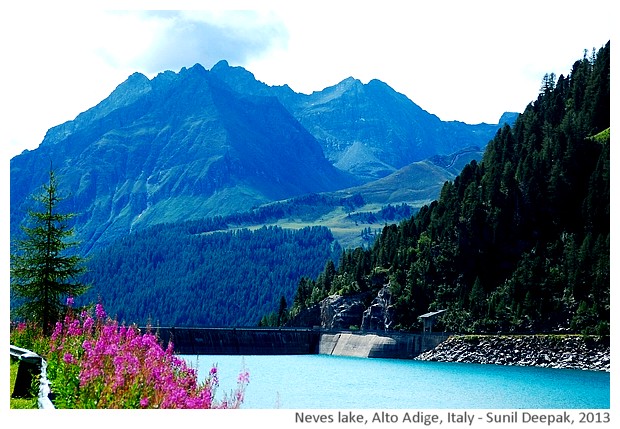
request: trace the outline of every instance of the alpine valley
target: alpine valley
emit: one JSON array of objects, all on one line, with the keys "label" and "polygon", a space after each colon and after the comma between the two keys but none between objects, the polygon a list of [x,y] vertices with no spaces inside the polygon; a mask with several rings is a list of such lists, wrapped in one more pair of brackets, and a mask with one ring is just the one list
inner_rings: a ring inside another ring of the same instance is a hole
[{"label": "alpine valley", "polygon": [[222,61],[208,70],[199,64],[176,72],[166,71],[151,79],[137,72],[119,85],[108,97],[73,120],[49,129],[39,148],[15,156],[10,163],[10,199],[11,241],[17,240],[28,210],[35,204],[31,197],[47,181],[50,166],[58,176],[62,200],[61,210],[77,214],[73,225],[81,254],[89,258],[86,280],[93,286],[83,301],[101,300],[120,319],[138,323],[154,320],[161,324],[192,325],[254,325],[283,299],[291,303],[301,277],[316,277],[329,263],[337,265],[344,249],[369,246],[384,226],[406,219],[437,198],[445,182],[453,180],[471,160],[481,160],[486,146],[504,124],[514,124],[519,114],[506,112],[495,124],[470,124],[442,121],[377,79],[364,84],[353,77],[311,94],[296,93],[288,86],[270,86],[256,80],[251,72]]}]

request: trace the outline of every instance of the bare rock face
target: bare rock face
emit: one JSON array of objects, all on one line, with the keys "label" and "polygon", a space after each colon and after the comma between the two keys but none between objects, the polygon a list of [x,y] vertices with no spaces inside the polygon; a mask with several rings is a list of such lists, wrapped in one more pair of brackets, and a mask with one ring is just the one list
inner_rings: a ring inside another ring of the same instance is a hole
[{"label": "bare rock face", "polygon": [[390,330],[393,325],[392,295],[389,288],[389,284],[385,284],[368,307],[369,296],[365,294],[345,297],[336,294],[328,296],[316,305],[304,310],[288,323],[289,326],[319,326],[324,329],[347,330],[353,327],[371,331],[383,331]]},{"label": "bare rock face", "polygon": [[321,302],[321,327],[325,329],[348,329],[352,326],[359,326],[361,322],[365,307],[361,296],[344,297],[339,295],[330,295]]},{"label": "bare rock face", "polygon": [[372,302],[370,306],[363,312],[361,327],[364,330],[389,330],[393,323],[393,313],[391,304],[392,296],[388,284],[383,287],[379,292],[376,298]]}]

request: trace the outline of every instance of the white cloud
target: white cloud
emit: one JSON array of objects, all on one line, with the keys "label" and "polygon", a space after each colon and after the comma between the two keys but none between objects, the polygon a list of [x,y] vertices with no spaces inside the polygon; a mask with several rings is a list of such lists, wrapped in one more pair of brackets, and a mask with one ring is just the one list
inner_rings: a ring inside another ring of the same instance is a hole
[{"label": "white cloud", "polygon": [[[610,26],[603,13],[597,13],[595,20],[584,20],[583,7],[571,8],[570,2],[522,2],[506,7],[509,3],[448,1],[432,2],[389,2],[363,4],[359,7],[326,8],[300,9],[282,9],[280,15],[289,28],[289,46],[248,64],[257,77],[267,83],[289,84],[293,89],[304,92],[319,90],[351,75],[365,82],[373,78],[382,80],[427,110],[445,120],[459,120],[472,123],[497,121],[505,110],[521,111],[536,95],[543,76],[546,72],[566,73],[585,47],[601,47],[610,37]],[[604,5],[600,1],[590,4],[593,11]]]},{"label": "white cloud", "polygon": [[151,74],[168,69],[176,70],[199,63],[208,68],[223,58],[235,63],[245,63],[248,59],[259,55],[263,52],[286,38],[284,28],[280,22],[276,22],[254,11],[220,11],[216,13],[207,11],[166,11],[143,14],[149,20],[157,20],[161,22],[161,30],[157,35],[157,39],[142,54],[135,56],[136,68],[143,67]]},{"label": "white cloud", "polygon": [[[288,83],[295,90],[308,93],[332,85],[351,75],[365,82],[376,77],[403,93],[423,108],[445,120],[459,120],[472,123],[497,121],[504,110],[521,111],[536,95],[543,75],[548,72],[567,73],[584,48],[599,48],[611,38],[611,18],[608,1],[592,0],[586,6],[568,1],[524,1],[517,3],[448,0],[432,2],[408,1],[354,2],[341,0],[333,2],[194,2],[182,10],[166,9],[178,5],[160,1],[131,3],[134,9],[118,11],[48,5],[45,10],[24,6],[1,15],[0,36],[5,47],[1,84],[3,118],[6,124],[0,131],[4,150],[11,156],[39,144],[48,128],[68,120],[102,100],[131,73],[138,71],[150,76],[167,69],[176,70],[199,63],[208,68],[221,59],[246,67],[260,80],[272,85]],[[158,10],[137,9],[140,4]],[[112,2],[112,6],[125,7],[123,3]]]},{"label": "white cloud", "polygon": [[138,38],[127,37],[127,32],[141,29],[136,22],[128,22],[123,16],[89,11],[71,14],[61,11],[46,10],[45,13],[19,11],[4,18],[2,25],[2,41],[9,41],[1,82],[3,116],[11,124],[2,131],[2,139],[15,149],[37,147],[48,128],[73,118],[105,97],[132,72],[129,59],[143,48],[147,42]]},{"label": "white cloud", "polygon": [[40,14],[24,8],[3,17],[1,39],[10,42],[5,56],[7,60],[1,82],[3,118],[9,117],[8,125],[2,131],[3,148],[10,158],[25,149],[37,148],[49,128],[74,118],[106,97],[131,74],[136,71],[152,76],[163,70],[174,70],[200,63],[208,68],[224,57],[240,64],[269,48],[272,43],[280,43],[286,36],[283,26],[268,15],[252,11],[188,12],[166,11],[109,11],[97,9],[79,9],[70,13],[65,10],[49,9]]}]

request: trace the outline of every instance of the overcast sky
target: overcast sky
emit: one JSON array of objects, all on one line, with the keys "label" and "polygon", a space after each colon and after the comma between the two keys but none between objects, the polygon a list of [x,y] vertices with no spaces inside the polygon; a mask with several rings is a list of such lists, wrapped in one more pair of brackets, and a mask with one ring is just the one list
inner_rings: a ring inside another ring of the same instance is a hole
[{"label": "overcast sky", "polygon": [[[221,59],[250,70],[256,78],[270,85],[288,84],[297,92],[315,92],[351,76],[365,83],[374,78],[382,80],[426,110],[444,120],[496,123],[504,111],[522,111],[537,95],[544,73],[568,74],[574,61],[582,57],[584,49],[601,48],[611,37],[610,1],[590,0],[586,2],[529,0],[513,1],[450,0],[442,1],[291,1],[201,2],[131,1],[133,7],[143,3],[156,10],[123,10],[87,9],[74,2],[22,2],[1,14],[0,23],[2,50],[1,106],[3,123],[0,132],[2,147],[10,157],[38,146],[49,128],[71,119],[101,101],[134,71],[152,77],[164,70],[176,70],[199,63],[208,69]],[[129,2],[107,1],[105,7],[121,9]],[[185,10],[162,10],[173,6]]]}]

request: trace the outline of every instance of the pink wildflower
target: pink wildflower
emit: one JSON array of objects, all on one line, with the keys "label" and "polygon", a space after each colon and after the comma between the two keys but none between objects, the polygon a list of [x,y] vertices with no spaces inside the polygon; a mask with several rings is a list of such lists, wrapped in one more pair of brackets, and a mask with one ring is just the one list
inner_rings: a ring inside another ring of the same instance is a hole
[{"label": "pink wildflower", "polygon": [[94,321],[91,316],[87,316],[84,321],[83,326],[84,330],[86,331],[90,331],[90,330],[94,325]]},{"label": "pink wildflower", "polygon": [[[211,369],[205,384],[198,384],[196,370],[189,367],[185,361],[174,354],[172,342],[164,349],[154,334],[149,331],[142,333],[134,326],[119,326],[118,322],[108,317],[100,303],[95,307],[96,319],[83,311],[78,319],[70,309],[64,320],[56,325],[50,346],[59,370],[67,373],[58,381],[73,383],[87,402],[80,403],[81,399],[72,398],[65,404],[78,406],[114,408],[128,404],[138,405],[133,401],[138,391],[139,407],[144,408],[236,408],[244,401],[244,387],[249,381],[249,374],[244,370],[238,377],[238,387],[231,399],[224,398],[222,402],[215,402],[214,393],[219,383],[217,366]],[[68,365],[79,365],[79,379],[75,378],[75,368]]]},{"label": "pink wildflower", "polygon": [[210,385],[215,388],[219,386],[219,381],[217,371],[217,366],[216,368],[215,366],[211,368],[208,379],[209,379]]},{"label": "pink wildflower", "polygon": [[246,371],[242,372],[241,372],[238,377],[238,383],[243,384],[248,384],[249,382],[249,373]]},{"label": "pink wildflower", "polygon": [[237,404],[240,404],[244,402],[244,391],[239,389],[235,392],[235,397]]},{"label": "pink wildflower", "polygon": [[167,354],[165,355],[173,355],[174,351],[173,350],[174,348],[172,340],[171,339],[168,343],[165,353]]},{"label": "pink wildflower", "polygon": [[83,370],[80,373],[80,386],[83,387],[87,385],[90,381],[98,377],[103,375],[103,370],[96,368],[91,368],[93,369]]},{"label": "pink wildflower", "polygon": [[67,297],[66,304],[68,307],[72,307],[74,303],[74,298],[72,296],[68,296],[70,297]]},{"label": "pink wildflower", "polygon": [[58,321],[57,323],[56,321],[54,332],[52,333],[51,340],[54,341],[61,335],[63,329],[63,325],[62,322]]},{"label": "pink wildflower", "polygon": [[99,302],[96,306],[95,310],[96,316],[98,319],[103,320],[105,319],[107,315],[103,307]]},{"label": "pink wildflower", "polygon": [[200,408],[207,408],[207,409],[212,407],[213,397],[212,390],[210,389],[203,389],[202,391],[201,389],[199,396],[201,400]]},{"label": "pink wildflower", "polygon": [[69,336],[80,336],[82,333],[79,320],[75,319],[69,323],[67,334]]}]

